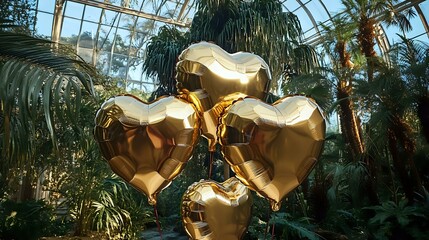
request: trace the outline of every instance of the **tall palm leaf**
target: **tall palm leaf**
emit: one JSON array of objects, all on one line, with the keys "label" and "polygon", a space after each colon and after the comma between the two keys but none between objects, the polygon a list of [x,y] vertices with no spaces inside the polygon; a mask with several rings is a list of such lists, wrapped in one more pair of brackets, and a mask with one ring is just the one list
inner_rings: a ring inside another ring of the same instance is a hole
[{"label": "tall palm leaf", "polygon": [[397,52],[398,60],[398,64],[400,65],[403,75],[406,77],[412,99],[410,106],[414,109],[419,118],[423,134],[427,142],[429,143],[429,70],[429,44],[409,39],[407,39],[401,35],[402,43],[399,43],[394,47],[392,52]]},{"label": "tall palm leaf", "polygon": [[373,137],[386,139],[386,135],[388,141],[380,141],[389,149],[391,157],[393,161],[394,168],[407,198],[411,203],[415,198],[415,192],[420,192],[423,196],[423,189],[419,174],[414,163],[414,159],[417,148],[416,137],[414,134],[413,123],[410,116],[418,116],[423,127],[423,132],[425,129],[425,122],[427,117],[421,109],[428,108],[424,99],[427,99],[429,83],[428,79],[429,73],[429,64],[428,60],[429,50],[428,46],[424,44],[420,44],[402,37],[403,42],[396,45],[390,53],[391,62],[379,68],[379,73],[374,82],[360,82],[359,87],[372,103],[374,113],[373,113],[369,122],[374,129],[378,129]]}]

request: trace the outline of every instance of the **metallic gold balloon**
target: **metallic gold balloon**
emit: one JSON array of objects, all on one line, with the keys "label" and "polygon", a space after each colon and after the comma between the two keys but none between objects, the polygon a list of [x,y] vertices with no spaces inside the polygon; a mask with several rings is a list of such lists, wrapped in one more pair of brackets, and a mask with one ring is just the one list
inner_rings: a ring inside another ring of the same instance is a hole
[{"label": "metallic gold balloon", "polygon": [[97,113],[95,120],[96,126],[94,132],[95,138],[98,142],[103,155],[107,160],[113,171],[137,189],[145,193],[151,206],[156,204],[156,198],[158,193],[170,184],[173,179],[180,173],[191,156],[199,134],[199,122],[198,115],[191,104],[174,97],[169,97],[158,99],[152,103],[148,104],[141,101],[135,97],[129,95],[114,97],[105,102]]},{"label": "metallic gold balloon", "polygon": [[223,154],[238,178],[247,186],[261,195],[269,199],[271,203],[271,207],[275,212],[279,209],[281,200],[305,179],[315,164],[321,152],[325,136],[325,120],[318,106],[313,100],[303,96],[290,96],[279,100],[271,106],[257,99],[251,98],[245,98],[234,103],[223,116],[218,132]]},{"label": "metallic gold balloon", "polygon": [[187,100],[195,104],[202,117],[202,133],[209,141],[209,147],[210,151],[215,150],[216,138],[216,134],[219,118],[224,108],[230,105],[233,100],[250,95],[263,100],[266,98],[271,80],[271,74],[268,66],[264,60],[255,54],[240,52],[232,54],[228,53],[218,46],[214,44],[206,42],[202,42],[192,45],[183,51],[179,57],[179,61],[176,66],[177,73],[176,77],[178,90]]},{"label": "metallic gold balloon", "polygon": [[182,200],[182,218],[184,225],[186,231],[192,240],[216,240],[220,239],[225,240],[234,240],[241,239],[246,230],[251,218],[251,210],[252,200],[250,192],[247,187],[242,184],[239,180],[233,177],[220,184],[211,180],[202,180],[191,185],[185,193]]}]

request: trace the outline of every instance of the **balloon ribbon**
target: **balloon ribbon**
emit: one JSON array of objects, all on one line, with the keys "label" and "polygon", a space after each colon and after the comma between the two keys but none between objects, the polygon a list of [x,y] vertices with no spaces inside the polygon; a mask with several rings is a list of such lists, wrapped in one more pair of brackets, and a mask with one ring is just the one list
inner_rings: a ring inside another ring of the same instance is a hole
[{"label": "balloon ribbon", "polygon": [[213,167],[213,161],[214,155],[214,151],[210,151],[209,154],[210,152],[210,157],[209,170],[208,179],[211,179]]},{"label": "balloon ribbon", "polygon": [[158,213],[156,205],[154,205],[154,212],[156,219],[157,229],[160,236],[160,239],[162,240],[162,232],[160,224],[159,219]]}]

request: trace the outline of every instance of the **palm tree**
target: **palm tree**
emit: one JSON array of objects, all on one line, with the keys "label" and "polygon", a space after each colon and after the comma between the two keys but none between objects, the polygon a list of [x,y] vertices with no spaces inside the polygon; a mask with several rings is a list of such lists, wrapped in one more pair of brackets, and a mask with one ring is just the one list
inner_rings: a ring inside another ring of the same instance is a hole
[{"label": "palm tree", "polygon": [[146,57],[143,63],[143,69],[149,77],[158,77],[159,88],[151,95],[151,100],[163,95],[175,94],[177,90],[176,88],[175,73],[175,67],[177,59],[180,53],[185,49],[189,42],[186,34],[173,27],[165,25],[166,26],[161,27],[158,34],[150,38],[146,51]]},{"label": "palm tree", "polygon": [[399,0],[343,0],[341,1],[345,8],[345,12],[347,16],[353,23],[357,23],[357,38],[362,54],[367,58],[367,73],[368,81],[372,81],[374,77],[374,72],[379,65],[379,60],[377,59],[377,55],[375,51],[376,29],[377,23],[384,22],[390,25],[398,25],[402,31],[407,31],[412,28],[408,18],[415,16],[415,13],[410,9],[405,12],[399,12],[395,10],[394,5]]},{"label": "palm tree", "polygon": [[354,65],[351,60],[351,56],[349,44],[353,42],[354,26],[348,23],[343,15],[332,19],[333,26],[331,27],[322,24],[325,32],[325,38],[328,39],[328,44],[334,47],[328,47],[329,50],[335,54],[333,62],[337,62],[339,63],[333,66],[337,76],[336,91],[336,97],[339,103],[339,111],[341,130],[350,152],[353,160],[357,161],[362,157],[365,148],[362,133],[360,122],[354,108],[354,103],[352,98],[353,94],[353,81]]},{"label": "palm tree", "polygon": [[283,12],[281,2],[277,0],[257,0],[253,1],[225,0],[220,1],[200,0],[198,3],[197,10],[190,31],[191,42],[203,41],[212,41],[230,53],[241,51],[252,52],[262,57],[270,66],[274,81],[272,88],[275,90],[281,87],[277,82],[281,79],[283,73],[289,65],[298,73],[310,73],[319,65],[315,51],[307,45],[302,44],[302,30],[299,20],[296,15],[290,12]]},{"label": "palm tree", "polygon": [[420,119],[420,123],[423,135],[429,144],[429,91],[428,93],[429,85],[429,46],[427,43],[411,40],[401,36],[402,42],[395,48],[398,52],[399,58],[398,63],[401,67],[403,75],[406,77],[412,98],[412,102],[411,106],[417,114],[418,118]]},{"label": "palm tree", "polygon": [[[291,66],[299,73],[311,72],[319,64],[314,50],[307,45],[302,44],[302,30],[298,18],[293,13],[283,12],[281,2],[277,0],[258,0],[254,1],[226,0],[219,1],[199,0],[195,16],[189,32],[182,33],[176,29],[169,27],[161,28],[159,34],[150,39],[148,46],[147,56],[144,62],[144,69],[149,76],[158,76],[160,86],[169,94],[175,93],[174,69],[177,58],[181,51],[192,42],[205,41],[212,41],[230,53],[241,51],[251,52],[261,56],[270,65],[275,81],[281,80],[282,75],[286,66]],[[273,89],[279,89],[280,85],[274,82]]]},{"label": "palm tree", "polygon": [[31,177],[34,170],[33,164],[36,157],[35,153],[38,149],[37,141],[43,138],[43,128],[48,132],[46,138],[51,140],[54,151],[56,151],[58,132],[56,132],[57,126],[66,124],[77,131],[80,126],[76,124],[79,114],[83,95],[92,95],[91,76],[98,76],[93,68],[81,60],[69,49],[63,46],[59,46],[49,41],[39,39],[26,35],[14,33],[3,30],[11,27],[10,22],[6,21],[0,21],[0,120],[0,137],[1,141],[0,184],[2,188],[8,186],[11,172],[19,168],[26,177]]}]

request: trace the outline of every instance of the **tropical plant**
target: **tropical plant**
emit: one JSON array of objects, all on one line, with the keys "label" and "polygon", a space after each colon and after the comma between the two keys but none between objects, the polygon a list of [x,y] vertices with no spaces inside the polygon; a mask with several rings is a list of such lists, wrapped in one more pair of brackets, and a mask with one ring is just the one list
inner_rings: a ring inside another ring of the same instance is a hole
[{"label": "tropical plant", "polygon": [[281,212],[279,213],[272,213],[269,223],[274,225],[279,225],[277,226],[282,227],[282,231],[280,239],[303,239],[316,240],[320,238],[314,231],[308,230],[314,227],[308,223],[308,219],[304,218],[298,219],[294,218],[288,213]]},{"label": "tropical plant", "polygon": [[179,53],[191,43],[202,41],[212,41],[230,53],[241,51],[251,52],[257,54],[267,61],[273,74],[273,89],[279,92],[283,74],[285,68],[292,67],[296,73],[311,73],[319,64],[317,55],[313,48],[302,43],[302,30],[298,18],[293,13],[283,12],[281,2],[277,0],[259,0],[250,2],[234,0],[213,1],[199,0],[194,20],[189,32],[183,33],[175,28],[163,26],[158,34],[150,39],[147,49],[147,53],[144,63],[144,69],[148,76],[158,76],[160,86],[158,90],[163,94],[176,94],[174,75],[175,66]]},{"label": "tropical plant", "polygon": [[394,4],[398,2],[398,0],[390,0],[386,1],[382,0],[341,0],[344,7],[344,11],[353,25],[357,25],[357,35],[356,37],[359,44],[360,50],[367,60],[367,75],[368,81],[372,81],[374,77],[374,72],[377,68],[380,61],[377,57],[375,49],[376,39],[376,25],[383,21],[389,25],[398,25],[403,32],[412,29],[409,19],[415,16],[414,12],[411,7],[406,11],[399,12],[395,10]]},{"label": "tropical plant", "polygon": [[[98,195],[91,203],[90,216],[92,220],[92,227],[99,232],[105,233],[109,239],[136,239],[138,238],[137,234],[144,229],[144,224],[153,221],[152,211],[142,196],[138,197],[135,192],[128,184],[121,180],[116,175],[112,175],[112,177],[104,179],[99,191],[97,191]],[[132,217],[133,216],[143,215],[145,217],[138,219],[140,221],[132,221],[137,219]]]},{"label": "tropical plant", "polygon": [[38,239],[44,236],[58,234],[64,234],[64,232],[59,232],[61,223],[55,220],[54,213],[54,209],[45,202],[43,201],[36,201],[32,200],[18,203],[10,200],[2,200],[0,203],[0,237],[3,239],[15,239],[19,240],[32,239]]},{"label": "tropical plant", "polygon": [[[0,132],[1,140],[1,150],[2,160],[0,164],[1,172],[0,176],[1,186],[6,187],[11,176],[18,169],[24,173],[24,179],[32,179],[34,160],[38,158],[35,154],[37,149],[36,141],[41,138],[41,129],[45,129],[49,132],[48,137],[52,141],[53,151],[57,151],[57,143],[58,133],[56,129],[57,124],[68,124],[74,130],[79,129],[79,125],[73,124],[79,116],[82,94],[92,94],[91,77],[97,76],[96,71],[81,60],[66,47],[47,41],[21,34],[0,30],[0,87],[0,114],[2,119]],[[1,21],[4,27],[10,26],[7,21]],[[40,117],[45,119],[40,123]]]},{"label": "tropical plant", "polygon": [[281,81],[282,74],[287,67],[290,67],[299,74],[304,73],[311,73],[319,63],[318,58],[314,50],[309,46],[302,43],[302,30],[299,20],[295,14],[283,11],[281,2],[277,0],[258,0],[252,1],[224,0],[220,1],[200,0],[197,6],[197,10],[190,31],[190,37],[192,42],[201,41],[212,41],[227,51],[232,53],[240,51],[252,52],[260,56],[267,62],[271,69],[273,77],[273,90],[279,90]]},{"label": "tropical plant", "polygon": [[188,43],[188,38],[186,33],[184,33],[173,27],[166,25],[161,27],[158,34],[150,38],[146,51],[146,57],[143,65],[143,69],[149,77],[158,77],[159,88],[152,94],[152,99],[164,95],[176,94],[175,67],[178,56],[184,50]]},{"label": "tropical plant", "polygon": [[392,201],[387,201],[378,206],[366,207],[376,212],[374,217],[369,220],[369,225],[374,228],[374,234],[376,239],[392,239],[392,237],[406,239],[422,239],[426,237],[425,228],[427,227],[425,223],[427,219],[428,213],[427,209],[416,206],[409,206],[407,200],[401,199],[398,204]]}]

